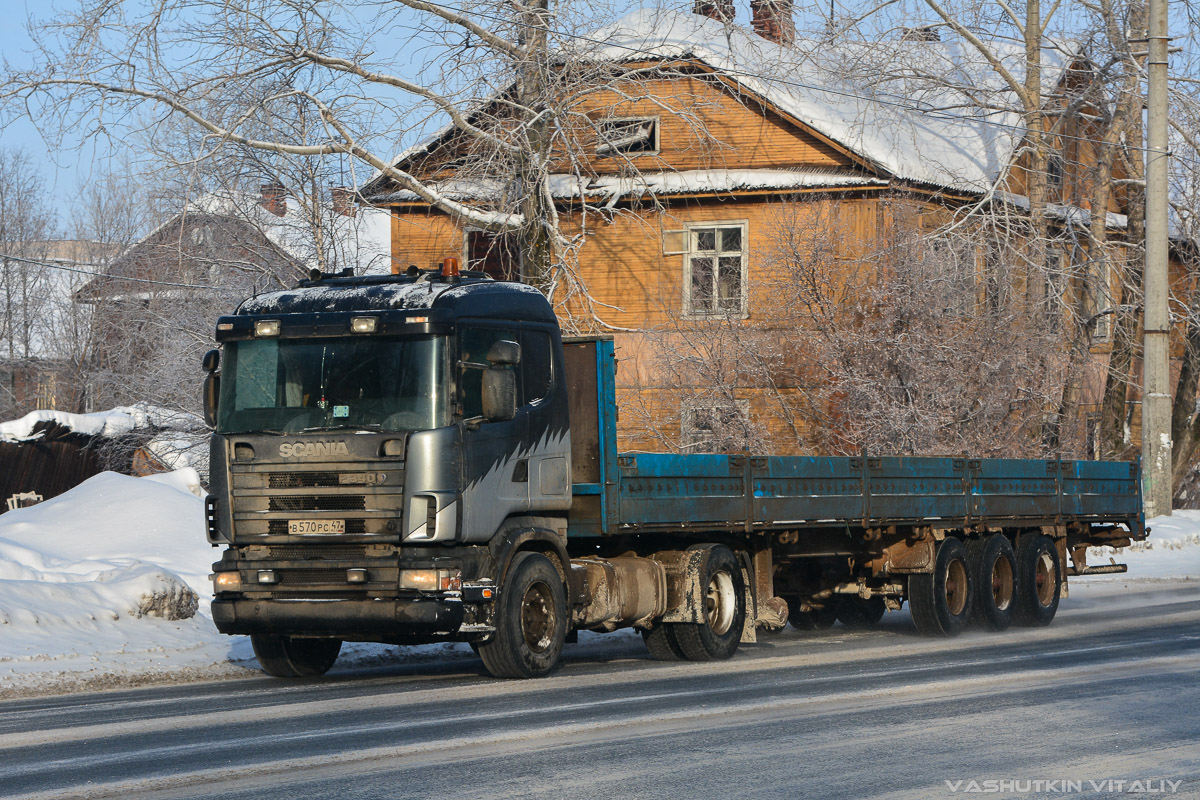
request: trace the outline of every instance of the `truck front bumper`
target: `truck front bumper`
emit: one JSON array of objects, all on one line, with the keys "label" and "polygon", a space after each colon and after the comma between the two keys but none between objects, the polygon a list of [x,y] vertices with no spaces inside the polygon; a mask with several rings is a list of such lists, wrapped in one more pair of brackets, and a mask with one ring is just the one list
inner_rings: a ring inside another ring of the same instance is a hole
[{"label": "truck front bumper", "polygon": [[371,599],[270,599],[266,600],[216,598],[212,604],[212,616],[218,630],[226,634],[262,634],[335,637],[350,640],[430,640],[454,638],[464,620],[464,606],[457,598]]}]

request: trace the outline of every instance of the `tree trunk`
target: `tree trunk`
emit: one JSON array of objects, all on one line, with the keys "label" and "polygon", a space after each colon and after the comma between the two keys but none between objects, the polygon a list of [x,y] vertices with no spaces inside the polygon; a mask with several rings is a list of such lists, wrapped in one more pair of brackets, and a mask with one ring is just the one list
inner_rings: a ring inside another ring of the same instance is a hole
[{"label": "tree trunk", "polygon": [[547,184],[551,132],[547,104],[547,87],[549,64],[547,29],[549,17],[547,0],[530,0],[519,15],[524,33],[525,59],[519,66],[518,103],[531,118],[527,121],[526,136],[527,145],[518,156],[518,175],[523,223],[518,235],[524,281],[544,291],[549,287],[555,256],[555,240],[551,229],[557,218]]}]

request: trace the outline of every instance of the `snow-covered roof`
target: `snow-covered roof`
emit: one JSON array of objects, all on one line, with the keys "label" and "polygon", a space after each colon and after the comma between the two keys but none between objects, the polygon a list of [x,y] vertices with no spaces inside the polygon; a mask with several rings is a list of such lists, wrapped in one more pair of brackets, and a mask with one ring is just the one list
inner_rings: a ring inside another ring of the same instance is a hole
[{"label": "snow-covered roof", "polygon": [[[700,62],[770,102],[776,108],[900,179],[975,192],[986,190],[1008,165],[1024,132],[1017,99],[993,68],[974,47],[964,42],[888,41],[797,42],[789,47],[766,40],[747,30],[694,14],[647,9],[635,11],[590,35],[584,53],[595,59],[622,61],[638,59],[686,59]],[[1043,83],[1047,91],[1057,85],[1076,53],[1073,45],[1066,43],[1042,49]],[[1025,81],[1025,52],[1020,42],[988,42],[1005,68],[1019,81]]]},{"label": "snow-covered roof", "polygon": [[[858,172],[801,168],[792,170],[784,169],[735,170],[719,169],[643,172],[630,176],[605,175],[589,179],[571,174],[550,175],[550,191],[556,199],[572,199],[582,197],[595,201],[612,200],[634,196],[649,196],[758,190],[799,191],[807,188],[881,186],[888,186],[888,181]],[[438,192],[454,200],[476,199],[488,196],[499,196],[504,188],[500,182],[474,179],[452,179],[437,185]],[[420,199],[414,192],[403,190],[373,197],[372,201],[385,203],[412,202]]]},{"label": "snow-covered roof", "polygon": [[189,203],[184,213],[195,212],[247,221],[283,252],[309,268],[318,267],[311,216],[315,211],[324,226],[324,234],[332,239],[326,246],[336,251],[339,265],[353,266],[357,274],[390,274],[390,217],[387,210],[369,207],[359,207],[354,217],[334,212],[332,203],[321,201],[314,210],[310,201],[301,201],[294,197],[287,197],[284,215],[273,214],[261,201],[261,195],[245,192],[208,193]]},{"label": "snow-covered roof", "polygon": [[[654,60],[691,62],[708,68],[859,157],[876,178],[920,183],[978,194],[992,187],[1011,163],[1024,131],[1018,98],[973,45],[956,41],[808,42],[780,45],[736,25],[728,25],[701,15],[661,9],[643,9],[633,12],[577,41],[572,57],[611,62]],[[793,188],[778,170],[742,171],[713,180],[719,169],[642,175],[647,193],[681,193],[752,188]],[[1076,44],[1063,41],[1042,49],[1043,96],[1055,89],[1079,51]],[[986,43],[1017,82],[1025,80],[1024,46],[1012,40]],[[403,152],[393,164],[426,152],[454,130],[449,126]],[[373,202],[399,202],[416,197],[407,192],[369,196]],[[388,184],[378,172],[362,189],[374,193]],[[604,194],[604,182],[627,180],[603,178],[583,190]],[[487,189],[483,184],[448,188],[452,190]],[[830,186],[854,185],[838,181]]]},{"label": "snow-covered roof", "polygon": [[82,435],[112,438],[140,430],[199,431],[205,429],[205,424],[200,418],[191,413],[139,403],[133,406],[119,407],[105,411],[85,414],[78,414],[54,410],[43,410],[31,412],[16,420],[0,423],[0,442],[16,442],[37,440],[43,434],[35,429],[50,423]]}]

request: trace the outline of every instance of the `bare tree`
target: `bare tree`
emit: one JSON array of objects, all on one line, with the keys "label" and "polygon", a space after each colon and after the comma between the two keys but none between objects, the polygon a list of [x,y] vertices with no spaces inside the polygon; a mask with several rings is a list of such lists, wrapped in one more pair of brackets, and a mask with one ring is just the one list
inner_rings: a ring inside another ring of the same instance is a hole
[{"label": "bare tree", "polygon": [[[162,113],[185,118],[203,131],[207,151],[233,144],[269,155],[349,159],[357,180],[375,172],[466,226],[519,236],[527,280],[549,289],[572,243],[561,231],[549,181],[553,152],[567,143],[571,107],[595,80],[631,72],[609,62],[597,64],[576,44],[575,31],[590,27],[610,11],[593,4],[550,8],[545,0],[516,4],[483,1],[456,8],[415,0],[348,9],[311,0],[285,4],[254,0],[156,0],[143,6],[115,3],[94,5],[52,19],[38,30],[39,64],[6,74],[0,99],[37,108],[46,117],[98,134],[133,118],[143,123]],[[431,121],[445,121],[472,166],[469,176],[489,189],[465,194],[446,190],[435,175],[397,169],[388,149],[417,135]],[[299,136],[294,127],[273,125],[276,119],[296,120],[298,111],[313,123]],[[420,50],[423,65],[405,63],[405,48]]]}]

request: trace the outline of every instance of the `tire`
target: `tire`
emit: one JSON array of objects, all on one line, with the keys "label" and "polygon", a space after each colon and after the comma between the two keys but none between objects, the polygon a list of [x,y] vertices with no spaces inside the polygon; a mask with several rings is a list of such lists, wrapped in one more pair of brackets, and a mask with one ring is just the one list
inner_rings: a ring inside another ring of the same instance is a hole
[{"label": "tire", "polygon": [[701,574],[700,586],[703,592],[703,621],[696,623],[671,623],[674,636],[685,658],[694,661],[728,660],[736,651],[741,638],[746,616],[746,592],[741,566],[736,556],[727,546],[716,546],[710,550]]},{"label": "tire", "polygon": [[282,678],[312,677],[322,675],[332,667],[339,655],[342,643],[341,639],[308,638],[260,634],[251,634],[251,645],[263,671],[269,675]]},{"label": "tire", "polygon": [[1004,631],[1013,624],[1016,601],[1016,555],[1007,537],[1001,534],[993,534],[968,541],[966,548],[971,577],[975,587],[971,620],[973,626],[992,631]]},{"label": "tire", "polygon": [[655,660],[664,661],[680,661],[686,658],[675,637],[674,631],[671,623],[658,622],[651,627],[640,632],[651,655]]},{"label": "tire", "polygon": [[837,619],[840,602],[840,598],[834,597],[827,599],[824,608],[804,611],[800,610],[801,599],[797,597],[787,597],[789,608],[789,622],[796,630],[822,630],[829,629]]},{"label": "tire", "polygon": [[567,611],[565,587],[557,570],[548,558],[540,553],[522,552],[515,556],[501,590],[496,611],[496,630],[490,640],[479,644],[479,654],[489,674],[502,678],[531,678],[545,676],[557,666],[565,641],[567,625]]},{"label": "tire", "polygon": [[1063,570],[1057,547],[1052,539],[1042,534],[1026,534],[1020,538],[1016,552],[1016,585],[1014,623],[1026,627],[1043,627],[1049,625],[1056,614],[1061,592]]},{"label": "tire", "polygon": [[933,572],[928,574],[912,574],[908,580],[908,598],[913,619],[920,635],[946,637],[959,635],[969,623],[972,607],[972,584],[964,546],[957,538],[946,537],[937,548]]},{"label": "tire", "polygon": [[849,628],[862,630],[872,628],[878,624],[886,611],[886,606],[882,597],[874,597],[867,599],[855,596],[842,598],[836,610],[836,619]]}]

